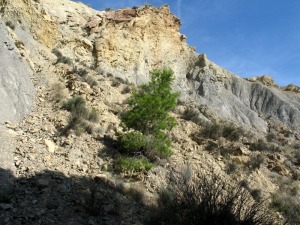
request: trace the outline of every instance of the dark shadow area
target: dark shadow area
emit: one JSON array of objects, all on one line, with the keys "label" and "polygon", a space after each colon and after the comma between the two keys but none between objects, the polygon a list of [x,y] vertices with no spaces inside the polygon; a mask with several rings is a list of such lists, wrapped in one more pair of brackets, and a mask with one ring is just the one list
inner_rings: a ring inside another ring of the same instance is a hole
[{"label": "dark shadow area", "polygon": [[102,177],[94,177],[96,178],[87,177],[67,176],[60,172],[50,171],[46,171],[25,178],[16,178],[10,172],[0,168],[0,225],[19,225],[23,224],[30,225],[40,224],[47,225],[57,224],[72,225],[99,225],[104,224],[106,225],[141,224],[143,212],[143,208],[137,203],[123,195],[117,185]]},{"label": "dark shadow area", "polygon": [[116,139],[114,139],[111,137],[107,135],[105,135],[105,136],[99,139],[99,141],[101,141],[105,146],[104,152],[110,152],[110,154],[114,155],[117,151],[118,153],[119,143]]},{"label": "dark shadow area", "polygon": [[[120,155],[119,148],[119,144],[118,140],[115,139],[108,135],[104,135],[104,136],[98,139],[97,140],[101,142],[104,146],[104,148],[100,149],[102,150],[98,152],[98,157],[102,158],[106,158],[115,159],[119,157]],[[114,170],[113,167],[111,172],[115,171]],[[112,166],[114,166],[113,164]]]}]

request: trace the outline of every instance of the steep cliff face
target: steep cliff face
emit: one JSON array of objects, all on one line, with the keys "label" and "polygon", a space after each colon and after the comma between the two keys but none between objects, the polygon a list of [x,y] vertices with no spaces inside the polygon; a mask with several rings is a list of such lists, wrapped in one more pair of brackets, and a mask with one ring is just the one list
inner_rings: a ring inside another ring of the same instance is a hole
[{"label": "steep cliff face", "polygon": [[[184,36],[179,33],[180,23],[178,18],[171,14],[168,6],[163,6],[159,8],[145,6],[140,8],[106,13],[106,22],[99,29],[99,34],[95,39],[95,48],[97,59],[97,66],[112,73],[121,76],[126,76],[128,80],[139,84],[146,81],[148,71],[154,68],[158,68],[166,66],[172,67],[175,72],[178,82],[182,81],[183,78],[192,65],[195,54],[193,50],[186,44]],[[126,17],[129,12],[130,16]]]},{"label": "steep cliff face", "polygon": [[[34,74],[28,62],[25,58],[24,43],[21,41],[15,38],[13,30],[7,26],[5,24],[0,16],[0,97],[0,104],[1,108],[0,113],[0,141],[1,145],[0,152],[0,167],[3,169],[8,169],[14,172],[13,155],[13,151],[15,146],[15,142],[13,136],[3,125],[3,123],[9,121],[13,123],[17,123],[29,113],[34,103],[34,88],[30,78]],[[3,175],[0,170],[0,196],[4,193],[10,192],[9,188],[11,185],[7,182],[3,183]],[[3,8],[7,6],[2,4],[0,12],[3,12]]]},{"label": "steep cliff face", "polygon": [[51,48],[56,41],[59,34],[56,21],[53,20],[46,14],[44,9],[40,7],[39,1],[23,0],[1,0],[0,2],[1,8],[1,12],[3,20],[10,21],[22,29],[30,32],[30,34],[34,39],[39,41],[47,47]]},{"label": "steep cliff face", "polygon": [[22,45],[22,43],[16,42],[13,40],[9,34],[9,27],[8,29],[0,18],[0,38],[1,42],[0,49],[0,96],[1,94],[0,103],[1,107],[0,114],[0,123],[3,123],[4,121],[17,122],[25,116],[30,110],[32,106],[33,102],[34,89],[30,79],[33,73],[31,69],[27,63],[22,57],[19,50],[15,45]]},{"label": "steep cliff face", "polygon": [[[109,11],[96,11],[83,4],[65,0],[42,0],[38,1],[28,0],[1,0],[1,6],[2,19],[6,21],[12,20],[16,25],[15,35],[25,43],[24,47],[29,53],[27,59],[32,68],[37,67],[41,72],[54,59],[50,52],[54,48],[60,49],[63,55],[92,68],[96,68],[99,74],[116,76],[137,84],[147,82],[151,69],[167,66],[174,70],[176,78],[174,89],[181,92],[181,101],[197,106],[205,105],[217,117],[231,120],[259,131],[265,132],[268,126],[267,120],[272,119],[277,120],[289,126],[300,126],[299,94],[281,91],[267,76],[245,80],[213,63],[207,59],[205,55],[198,55],[191,46],[186,45],[186,37],[179,32],[180,26],[180,20],[171,13],[168,6],[157,7],[147,6]],[[34,51],[32,46],[38,46]]]},{"label": "steep cliff face", "polygon": [[193,64],[196,54],[193,49],[186,44],[186,37],[179,33],[180,25],[180,20],[171,13],[168,6],[157,7],[146,6],[130,9],[123,9],[115,11],[95,11],[80,3],[75,3],[67,0],[59,1],[49,1],[43,0],[40,4],[50,16],[59,23],[58,31],[61,35],[56,42],[55,47],[60,49],[65,55],[81,61],[91,66],[99,68],[102,73],[122,77],[132,82],[140,84],[148,80],[149,71],[153,69],[165,66],[169,66],[173,68],[179,82],[186,78],[181,74],[186,74]]},{"label": "steep cliff face", "polygon": [[267,121],[272,120],[277,120],[291,127],[296,127],[300,125],[300,96],[291,92],[284,92],[275,86],[271,79],[260,79],[265,82],[260,81],[256,82],[246,80],[220,67],[208,60],[203,54],[192,70],[188,73],[187,78],[190,89],[194,91],[191,96],[198,104],[206,104],[215,112],[223,117],[236,121],[241,124],[248,125],[248,127],[254,127],[256,130],[266,132],[268,127]]}]

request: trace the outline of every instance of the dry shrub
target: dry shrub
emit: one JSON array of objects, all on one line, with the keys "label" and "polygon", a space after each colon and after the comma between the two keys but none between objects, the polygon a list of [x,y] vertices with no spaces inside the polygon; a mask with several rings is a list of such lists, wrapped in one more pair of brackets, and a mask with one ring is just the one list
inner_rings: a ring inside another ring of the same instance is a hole
[{"label": "dry shrub", "polygon": [[152,225],[202,225],[245,225],[276,224],[272,214],[268,209],[265,200],[259,199],[255,201],[248,190],[244,188],[241,184],[233,186],[219,175],[215,173],[211,170],[207,175],[202,174],[196,179],[189,179],[190,176],[174,176],[170,185],[159,193],[158,205],[152,208],[147,219],[147,224]]},{"label": "dry shrub", "polygon": [[67,96],[66,89],[65,85],[63,83],[59,82],[57,83],[55,83],[51,86],[52,90],[51,96],[53,101],[56,102],[60,102]]},{"label": "dry shrub", "polygon": [[98,122],[99,118],[97,110],[93,108],[89,110],[86,106],[86,103],[84,99],[80,96],[76,96],[76,97],[71,98],[63,104],[63,108],[71,112],[71,114],[69,118],[68,125],[64,128],[62,133],[64,134],[68,133],[72,128],[78,136],[81,134],[85,131],[90,134],[94,133],[95,129],[94,123]]},{"label": "dry shrub", "polygon": [[291,179],[283,176],[278,178],[279,185],[279,189],[272,197],[272,207],[279,212],[285,217],[285,223],[283,224],[296,225],[300,224],[300,194],[299,181],[294,181]]},{"label": "dry shrub", "polygon": [[231,141],[237,141],[243,136],[245,132],[244,131],[241,127],[238,127],[232,123],[223,124],[219,123],[207,123],[203,125],[203,129],[201,133],[204,137],[213,139],[217,140],[218,138],[223,137]]}]

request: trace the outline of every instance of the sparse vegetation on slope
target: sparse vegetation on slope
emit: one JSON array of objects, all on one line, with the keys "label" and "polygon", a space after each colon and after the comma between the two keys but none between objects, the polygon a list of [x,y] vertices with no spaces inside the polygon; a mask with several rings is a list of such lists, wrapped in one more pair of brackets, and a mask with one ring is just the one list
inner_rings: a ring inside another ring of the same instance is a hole
[{"label": "sparse vegetation on slope", "polygon": [[116,160],[115,166],[117,170],[121,171],[132,172],[144,172],[150,170],[153,166],[153,164],[148,161],[147,158],[142,157],[142,158],[124,157],[120,157],[120,158]]},{"label": "sparse vegetation on slope", "polygon": [[70,65],[72,65],[72,61],[69,57],[63,56],[63,55],[60,50],[59,50],[55,48],[55,49],[52,50],[52,53],[57,56],[57,59],[56,64],[58,63],[62,63]]},{"label": "sparse vegetation on slope", "polygon": [[192,121],[196,123],[198,122],[198,119],[199,113],[195,108],[188,106],[184,111],[182,117],[183,119]]},{"label": "sparse vegetation on slope", "polygon": [[286,220],[286,223],[291,225],[295,225],[300,224],[300,191],[299,182],[296,181],[292,182],[282,183],[278,192],[273,195],[272,200],[272,207],[284,215]]},{"label": "sparse vegetation on slope", "polygon": [[89,133],[93,133],[94,131],[94,127],[93,123],[97,122],[99,118],[98,117],[98,113],[95,108],[89,109],[86,106],[85,100],[82,97],[78,96],[74,97],[73,97],[67,101],[63,104],[63,108],[71,112],[71,114],[69,118],[68,125],[63,129],[63,133],[66,133],[71,129],[75,130],[76,134],[80,135],[82,132],[86,131]]},{"label": "sparse vegetation on slope", "polygon": [[262,139],[258,139],[257,142],[255,142],[251,143],[250,148],[250,150],[255,151],[266,151],[276,153],[274,152],[279,152],[281,151],[280,147],[272,143],[268,143],[266,142]]},{"label": "sparse vegetation on slope", "polygon": [[244,130],[240,127],[237,126],[232,123],[227,123],[223,124],[219,123],[212,122],[214,123],[208,123],[204,124],[203,129],[200,135],[201,135],[207,138],[217,139],[221,137],[223,137],[231,141],[238,141],[243,134],[244,134]]},{"label": "sparse vegetation on slope", "polygon": [[158,206],[154,208],[152,212],[149,216],[148,224],[151,225],[199,225],[258,225],[262,224],[267,225],[276,224],[272,214],[267,208],[265,201],[260,199],[254,200],[250,192],[240,185],[231,185],[221,176],[212,171],[207,174],[201,174],[199,178],[195,179],[191,179],[189,175],[174,176],[169,187],[161,191],[159,197]]}]

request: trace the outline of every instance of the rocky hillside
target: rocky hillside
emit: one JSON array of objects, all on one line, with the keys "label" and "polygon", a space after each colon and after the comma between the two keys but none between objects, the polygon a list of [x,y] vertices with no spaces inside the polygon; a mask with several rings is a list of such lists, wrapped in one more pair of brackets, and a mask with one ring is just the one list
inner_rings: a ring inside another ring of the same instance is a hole
[{"label": "rocky hillside", "polygon": [[172,68],[176,75],[176,83],[173,88],[181,92],[181,100],[188,103],[193,102],[196,106],[207,105],[219,117],[229,119],[255,129],[260,132],[267,132],[267,120],[272,119],[292,127],[298,127],[300,122],[299,97],[285,88],[286,92],[255,79],[245,80],[220,67],[207,59],[205,55],[199,55],[190,47],[186,43],[186,37],[179,33],[180,25],[180,20],[170,12],[168,5],[157,8],[146,6],[137,8],[112,11],[96,11],[82,4],[69,1],[2,1],[2,20],[12,22],[16,28],[14,32],[25,44],[25,49],[31,49],[31,45],[40,45],[40,48],[49,53],[54,48],[59,49],[63,55],[75,61],[79,61],[90,67],[96,68],[101,74],[110,74],[136,84],[147,82],[150,70],[167,66]]},{"label": "rocky hillside", "polygon": [[[2,144],[0,151],[0,224],[142,224],[151,204],[155,205],[157,190],[168,185],[170,173],[179,173],[184,168],[190,168],[196,174],[200,171],[208,171],[212,166],[226,180],[234,184],[242,181],[249,192],[268,197],[278,192],[285,195],[281,199],[289,199],[291,203],[285,207],[295,209],[293,216],[298,213],[299,191],[300,102],[299,87],[292,85],[280,88],[267,76],[244,79],[208,60],[205,54],[199,54],[186,43],[186,37],[179,32],[180,20],[171,13],[168,6],[154,7],[148,5],[128,9],[97,11],[81,3],[68,0],[0,0],[0,64],[0,91],[1,95],[0,128],[0,140]],[[152,170],[139,172],[117,171],[115,164],[120,155],[118,149],[117,134],[121,132],[119,113],[127,106],[124,102],[131,94],[133,88],[149,80],[149,70],[166,67],[172,68],[175,74],[174,90],[180,92],[180,102],[174,113],[179,125],[170,133],[173,143],[173,155],[168,159],[159,159]],[[72,124],[72,114],[64,106],[68,100],[73,100],[80,95],[88,112],[97,112],[93,119],[87,119],[81,124]],[[276,215],[278,225],[284,220],[285,210]],[[293,217],[289,224],[296,224],[300,221]]]}]

